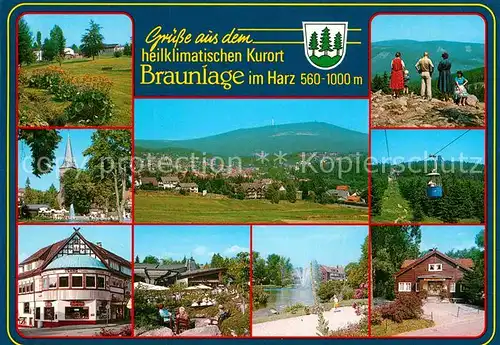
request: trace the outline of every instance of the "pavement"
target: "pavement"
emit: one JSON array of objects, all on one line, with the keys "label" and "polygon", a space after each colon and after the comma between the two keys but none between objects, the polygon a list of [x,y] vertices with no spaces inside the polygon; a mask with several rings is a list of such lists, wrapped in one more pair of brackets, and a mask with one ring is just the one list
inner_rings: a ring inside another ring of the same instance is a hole
[{"label": "pavement", "polygon": [[19,328],[19,332],[21,336],[36,337],[72,336],[93,336],[100,332],[100,328],[104,328],[108,330],[118,330],[125,326],[127,323],[119,324],[111,324],[111,323],[106,326],[105,324],[89,325],[80,325],[64,326],[49,328]]},{"label": "pavement", "polygon": [[[255,324],[252,325],[252,336],[286,336],[290,337],[297,336],[317,336],[318,316],[313,314],[307,315],[277,320]],[[324,317],[328,321],[330,330],[336,330],[346,326],[350,323],[358,323],[362,316],[357,316],[353,307],[341,307],[335,311],[331,310],[323,313]]]},{"label": "pavement", "polygon": [[433,320],[436,323],[434,327],[403,333],[399,336],[464,336],[475,337],[481,335],[484,330],[485,324],[485,312],[475,307],[463,304],[432,302],[426,302],[423,307],[425,317]]}]

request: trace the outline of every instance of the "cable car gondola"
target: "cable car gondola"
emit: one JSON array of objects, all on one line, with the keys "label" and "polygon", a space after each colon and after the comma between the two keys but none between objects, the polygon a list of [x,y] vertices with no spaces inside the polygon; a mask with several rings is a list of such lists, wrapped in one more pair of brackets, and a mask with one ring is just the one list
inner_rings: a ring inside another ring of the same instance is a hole
[{"label": "cable car gondola", "polygon": [[427,197],[431,199],[438,199],[442,197],[443,195],[443,188],[440,174],[437,171],[437,156],[433,155],[429,156],[433,158],[434,158],[434,168],[431,173],[426,174],[428,175],[430,179],[427,185]]}]

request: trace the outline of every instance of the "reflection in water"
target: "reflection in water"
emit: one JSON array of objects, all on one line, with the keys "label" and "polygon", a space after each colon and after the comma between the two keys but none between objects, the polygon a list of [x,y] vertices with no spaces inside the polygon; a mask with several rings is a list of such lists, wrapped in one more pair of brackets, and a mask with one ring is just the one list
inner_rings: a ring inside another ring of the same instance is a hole
[{"label": "reflection in water", "polygon": [[314,299],[312,287],[309,283],[309,286],[300,287],[296,286],[289,288],[265,288],[265,291],[270,295],[268,300],[267,305],[259,306],[259,309],[264,308],[274,308],[279,311],[281,311],[287,307],[299,303],[310,306],[314,304]]}]

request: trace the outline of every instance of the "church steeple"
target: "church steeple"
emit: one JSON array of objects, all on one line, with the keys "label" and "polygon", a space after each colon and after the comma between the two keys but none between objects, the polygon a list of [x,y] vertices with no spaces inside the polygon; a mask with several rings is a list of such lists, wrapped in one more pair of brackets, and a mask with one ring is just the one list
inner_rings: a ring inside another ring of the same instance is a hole
[{"label": "church steeple", "polygon": [[60,168],[61,169],[68,169],[72,168],[75,169],[77,168],[74,159],[72,151],[71,142],[69,134],[68,135],[67,142],[66,144],[64,160]]}]

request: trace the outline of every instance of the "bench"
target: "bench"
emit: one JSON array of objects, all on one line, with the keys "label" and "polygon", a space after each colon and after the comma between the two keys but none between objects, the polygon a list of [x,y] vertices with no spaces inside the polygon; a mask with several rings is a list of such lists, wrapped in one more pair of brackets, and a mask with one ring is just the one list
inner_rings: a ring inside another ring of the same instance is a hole
[{"label": "bench", "polygon": [[102,67],[103,72],[104,71],[108,70],[112,70],[114,68],[112,67]]}]

